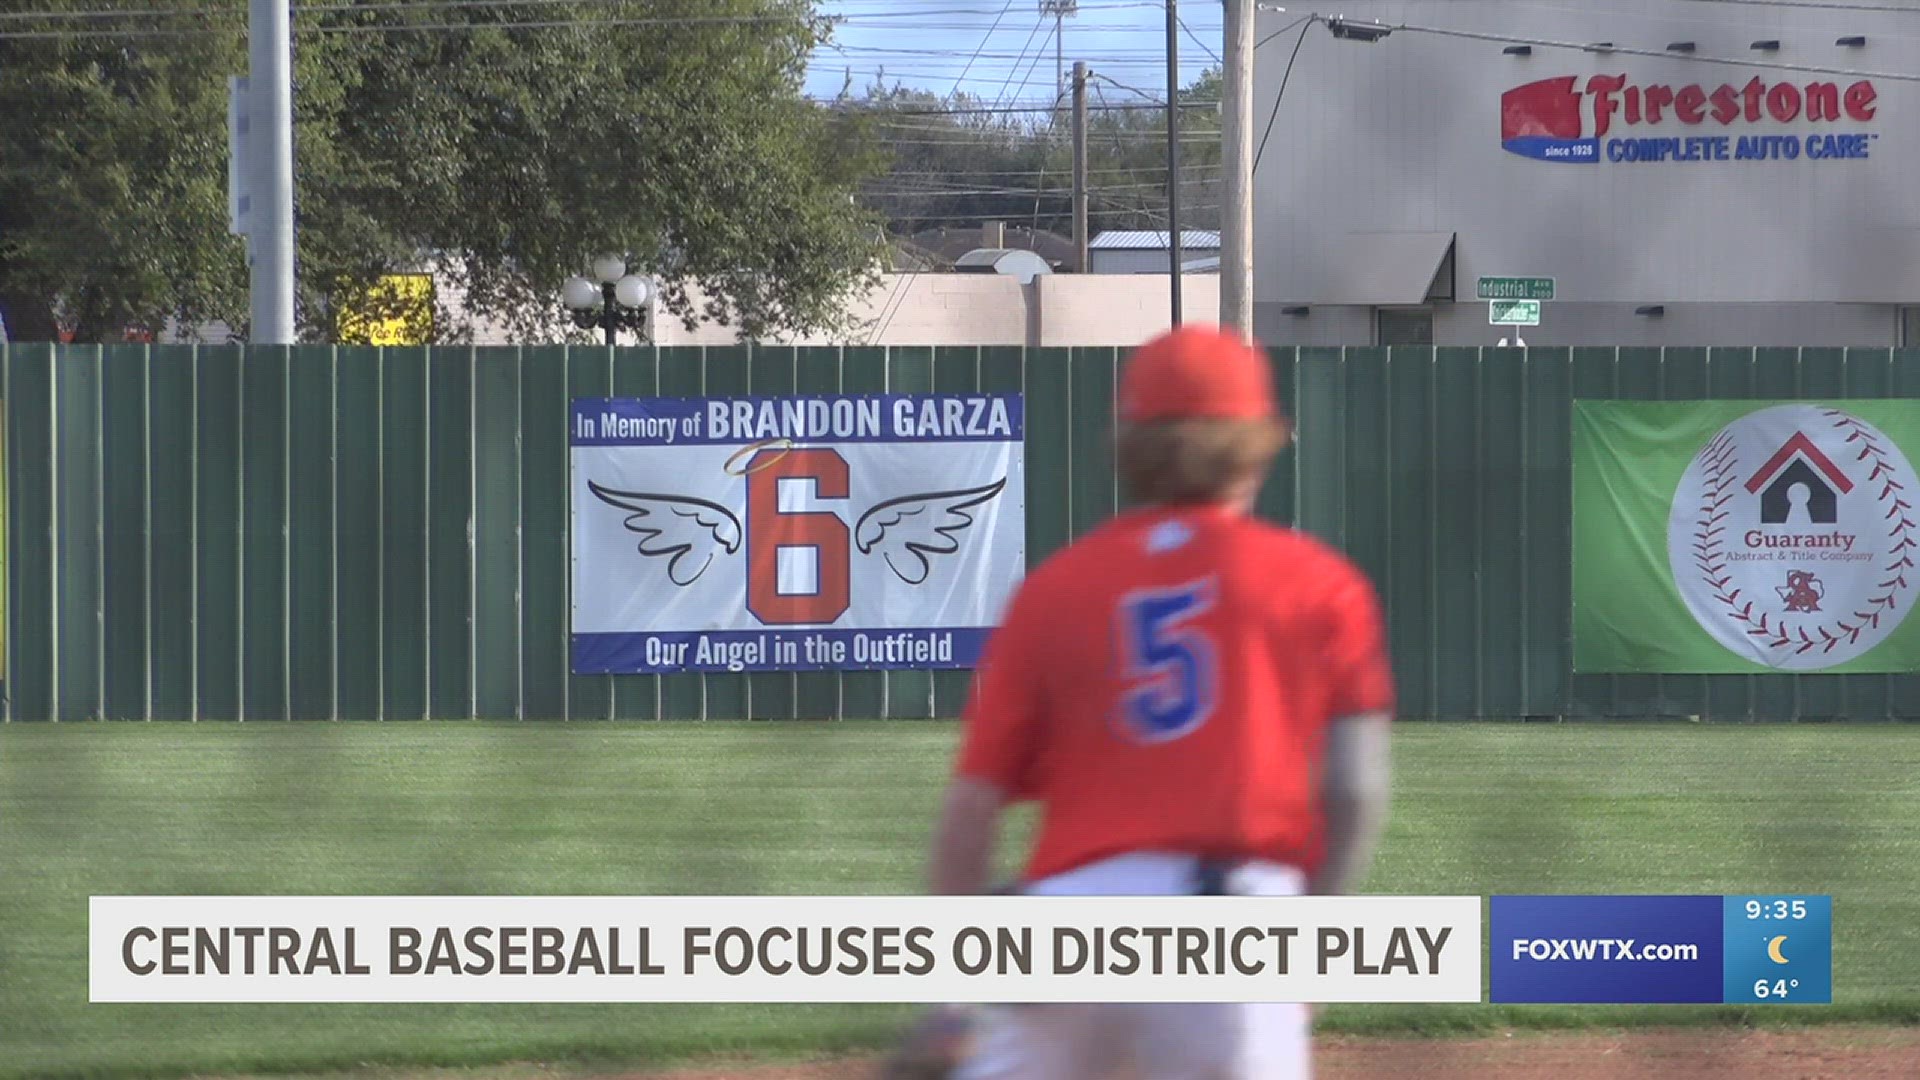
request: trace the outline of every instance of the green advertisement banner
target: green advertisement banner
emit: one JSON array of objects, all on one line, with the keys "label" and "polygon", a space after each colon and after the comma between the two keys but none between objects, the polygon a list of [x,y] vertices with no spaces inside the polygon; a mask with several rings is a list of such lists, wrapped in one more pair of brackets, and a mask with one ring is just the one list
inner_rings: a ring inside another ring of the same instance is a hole
[{"label": "green advertisement banner", "polygon": [[1920,487],[1908,455],[1920,450],[1920,402],[1895,400],[1636,402],[1576,400],[1572,420],[1573,668],[1580,673],[1920,672],[1920,619],[1908,619],[1920,581],[1915,555],[1920,548]]}]

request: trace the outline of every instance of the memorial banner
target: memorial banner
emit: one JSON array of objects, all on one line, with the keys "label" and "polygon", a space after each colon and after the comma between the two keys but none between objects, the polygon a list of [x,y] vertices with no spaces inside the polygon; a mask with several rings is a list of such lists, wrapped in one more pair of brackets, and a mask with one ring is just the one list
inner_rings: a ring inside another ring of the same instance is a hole
[{"label": "memorial banner", "polygon": [[572,418],[572,666],[576,674],[970,667],[1025,568],[1023,401],[1018,394],[848,396],[575,400]]}]

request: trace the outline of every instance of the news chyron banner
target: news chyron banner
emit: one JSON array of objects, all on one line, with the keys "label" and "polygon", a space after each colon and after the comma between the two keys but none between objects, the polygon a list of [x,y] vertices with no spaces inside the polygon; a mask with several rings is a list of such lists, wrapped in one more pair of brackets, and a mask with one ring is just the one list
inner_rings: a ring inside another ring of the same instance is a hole
[{"label": "news chyron banner", "polygon": [[93,896],[88,908],[90,1002],[1261,1002],[1829,1004],[1833,997],[1831,896],[1546,895],[1490,897],[1468,896],[994,896],[979,897],[843,896]]},{"label": "news chyron banner", "polygon": [[1572,415],[1573,668],[1584,673],[1902,672],[1920,670],[1920,621],[1909,618],[1920,583],[1920,486],[1910,456],[1920,450],[1920,403],[1894,400],[1633,402],[1576,400]]},{"label": "news chyron banner", "polygon": [[1490,1001],[1497,1003],[1831,1004],[1832,998],[1832,897],[1797,895],[1695,896],[1494,896],[1490,903]]},{"label": "news chyron banner", "polygon": [[89,1000],[93,1002],[959,1002],[1476,1002],[1481,1000],[1481,900],[1477,897],[1063,897],[1009,896],[452,897],[94,896],[89,905]]},{"label": "news chyron banner", "polygon": [[1023,398],[1015,393],[785,397],[577,399],[571,413],[572,671],[582,673],[971,668],[1025,567]]}]

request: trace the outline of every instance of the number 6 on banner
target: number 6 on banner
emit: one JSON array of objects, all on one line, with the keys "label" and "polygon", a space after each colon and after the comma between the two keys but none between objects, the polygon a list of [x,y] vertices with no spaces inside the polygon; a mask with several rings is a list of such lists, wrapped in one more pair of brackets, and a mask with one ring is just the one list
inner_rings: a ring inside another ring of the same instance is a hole
[{"label": "number 6 on banner", "polygon": [[850,530],[841,517],[830,511],[782,511],[779,497],[780,481],[811,482],[814,500],[845,499],[850,495],[848,465],[838,452],[827,448],[760,450],[747,464],[746,542],[748,562],[747,607],[762,622],[771,625],[824,624],[835,622],[849,607]]}]

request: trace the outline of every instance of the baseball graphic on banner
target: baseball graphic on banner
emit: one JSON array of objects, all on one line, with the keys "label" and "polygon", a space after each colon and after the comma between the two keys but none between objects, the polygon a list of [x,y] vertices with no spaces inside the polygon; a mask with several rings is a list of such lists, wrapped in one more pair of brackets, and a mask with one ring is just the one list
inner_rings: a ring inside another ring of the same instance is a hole
[{"label": "baseball graphic on banner", "polygon": [[1780,670],[1819,670],[1860,657],[1886,639],[1906,616],[1916,582],[1915,553],[1920,537],[1912,507],[1920,481],[1894,441],[1869,423],[1839,410],[1811,403],[1762,408],[1725,425],[1693,458],[1675,490],[1668,526],[1668,552],[1673,579],[1690,613],[1717,642],[1741,656]]}]

